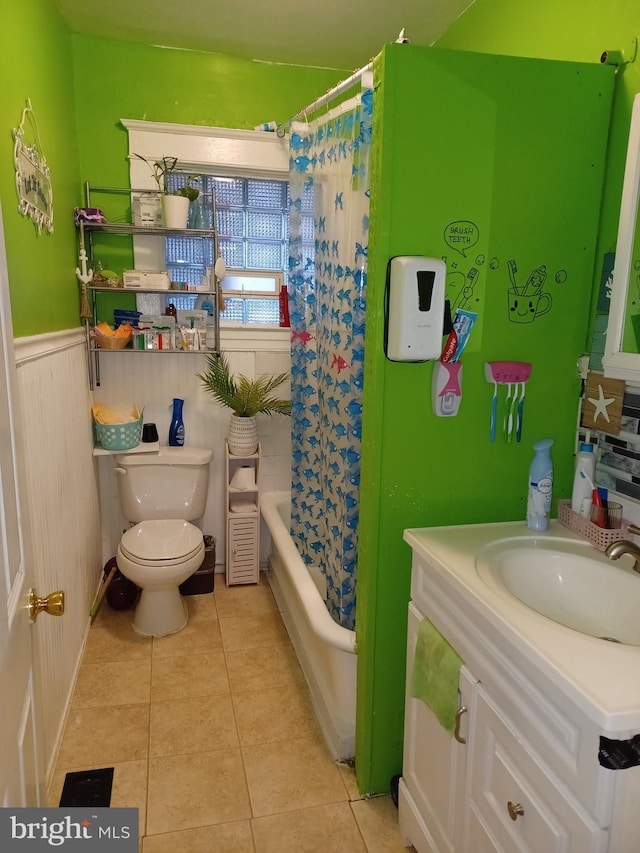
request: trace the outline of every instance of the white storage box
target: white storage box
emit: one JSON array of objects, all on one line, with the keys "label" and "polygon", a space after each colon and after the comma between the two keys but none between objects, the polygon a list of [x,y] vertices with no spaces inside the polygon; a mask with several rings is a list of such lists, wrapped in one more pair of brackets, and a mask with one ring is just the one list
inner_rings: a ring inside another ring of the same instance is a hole
[{"label": "white storage box", "polygon": [[170,290],[170,282],[169,273],[165,271],[159,272],[140,270],[125,270],[123,273],[124,288],[143,290]]},{"label": "white storage box", "polygon": [[162,195],[153,193],[146,193],[133,195],[132,202],[133,225],[139,227],[152,227],[161,228],[164,224],[162,208]]}]

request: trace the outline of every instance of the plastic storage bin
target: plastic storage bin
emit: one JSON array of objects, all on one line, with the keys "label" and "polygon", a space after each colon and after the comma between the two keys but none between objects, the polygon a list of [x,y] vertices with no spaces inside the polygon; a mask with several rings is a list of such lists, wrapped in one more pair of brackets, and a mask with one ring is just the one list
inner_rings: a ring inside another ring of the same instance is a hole
[{"label": "plastic storage bin", "polygon": [[138,420],[130,422],[118,424],[102,424],[94,421],[96,435],[96,439],[104,450],[109,450],[120,451],[130,449],[135,447],[140,443],[143,423],[143,414],[141,414]]}]

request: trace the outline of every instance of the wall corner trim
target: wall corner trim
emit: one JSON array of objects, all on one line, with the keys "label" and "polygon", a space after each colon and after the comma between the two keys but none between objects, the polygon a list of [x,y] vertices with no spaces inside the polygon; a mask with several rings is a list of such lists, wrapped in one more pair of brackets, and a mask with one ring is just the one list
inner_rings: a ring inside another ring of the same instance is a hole
[{"label": "wall corner trim", "polygon": [[16,366],[77,346],[86,346],[85,332],[82,327],[14,339],[15,356]]}]

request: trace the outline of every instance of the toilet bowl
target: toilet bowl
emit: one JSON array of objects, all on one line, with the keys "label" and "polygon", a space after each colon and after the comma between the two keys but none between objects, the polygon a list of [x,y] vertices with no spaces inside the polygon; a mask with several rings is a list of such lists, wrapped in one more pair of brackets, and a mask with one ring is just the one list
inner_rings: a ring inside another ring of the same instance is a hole
[{"label": "toilet bowl", "polygon": [[148,520],[139,523],[124,533],[117,549],[116,558],[119,570],[142,590],[132,624],[138,633],[148,636],[162,636],[177,632],[186,625],[188,616],[185,602],[179,592],[179,585],[198,569],[204,560],[205,550],[202,532],[198,528],[186,521],[176,519],[172,520]]},{"label": "toilet bowl", "polygon": [[123,535],[116,549],[116,562],[122,574],[142,589],[133,620],[133,627],[141,635],[159,637],[174,633],[187,625],[188,613],[186,605],[179,591],[179,585],[194,573],[204,562],[205,548],[202,530],[190,522],[202,517],[205,507],[212,450],[207,449],[162,447],[157,454],[117,454],[115,458],[118,489],[123,516],[133,525]]}]

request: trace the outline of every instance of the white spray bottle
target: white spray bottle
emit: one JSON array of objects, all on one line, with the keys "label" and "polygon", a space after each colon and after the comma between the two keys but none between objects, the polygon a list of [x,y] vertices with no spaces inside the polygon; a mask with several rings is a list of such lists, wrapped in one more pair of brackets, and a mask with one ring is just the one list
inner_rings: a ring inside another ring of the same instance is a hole
[{"label": "white spray bottle", "polygon": [[527,508],[527,528],[536,531],[546,531],[549,526],[553,480],[553,468],[550,451],[555,439],[543,439],[534,444],[535,455],[529,470],[529,482]]}]

